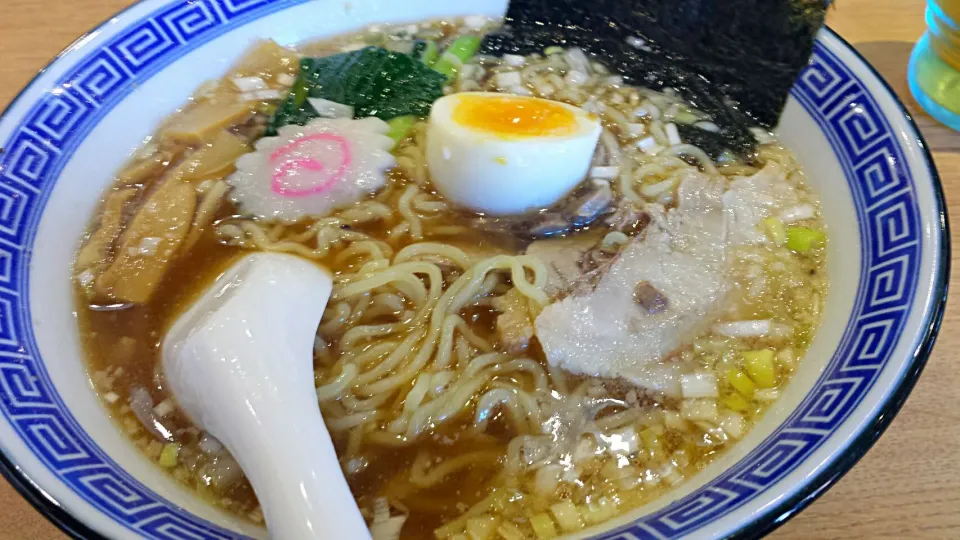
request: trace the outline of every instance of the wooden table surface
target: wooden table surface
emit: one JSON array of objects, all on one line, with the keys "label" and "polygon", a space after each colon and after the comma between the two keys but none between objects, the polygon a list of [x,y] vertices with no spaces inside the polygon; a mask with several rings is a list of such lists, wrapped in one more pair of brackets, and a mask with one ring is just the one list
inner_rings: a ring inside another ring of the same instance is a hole
[{"label": "wooden table surface", "polygon": [[[814,504],[771,536],[784,540],[867,538],[960,538],[960,342],[960,308],[951,301],[937,347],[909,401],[881,440],[846,477]],[[840,0],[828,19],[831,26],[855,46],[893,86],[915,116],[933,151],[945,188],[951,214],[960,217],[960,135],[940,126],[923,113],[910,96],[904,76],[912,45],[923,32],[923,0]],[[130,0],[0,0],[0,104],[7,103],[48,60],[80,35],[127,5]],[[0,539],[41,539],[64,538],[61,534],[0,479]]]}]

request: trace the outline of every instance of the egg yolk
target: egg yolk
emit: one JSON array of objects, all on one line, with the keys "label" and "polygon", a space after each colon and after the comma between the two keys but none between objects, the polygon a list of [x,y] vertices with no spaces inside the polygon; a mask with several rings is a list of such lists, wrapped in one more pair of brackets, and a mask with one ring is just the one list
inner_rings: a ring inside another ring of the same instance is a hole
[{"label": "egg yolk", "polygon": [[577,126],[575,115],[571,110],[558,103],[542,99],[506,96],[496,97],[463,96],[456,105],[453,114],[453,120],[460,125],[476,130],[503,137],[561,136],[575,133]]}]

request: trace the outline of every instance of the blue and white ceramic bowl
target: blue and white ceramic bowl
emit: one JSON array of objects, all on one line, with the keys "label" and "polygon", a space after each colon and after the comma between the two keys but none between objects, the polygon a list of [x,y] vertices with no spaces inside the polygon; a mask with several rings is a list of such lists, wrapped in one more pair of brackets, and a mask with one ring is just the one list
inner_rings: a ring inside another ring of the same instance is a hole
[{"label": "blue and white ceramic bowl", "polygon": [[[134,148],[204,80],[220,75],[254,38],[269,37],[288,44],[379,23],[473,14],[500,15],[506,0],[144,0],[76,42],[30,84],[0,119],[0,366],[0,440],[5,475],[42,511],[64,529],[85,537],[189,539],[265,537],[265,531],[226,516],[198,500],[148,463],[114,427],[95,397],[82,361],[72,303],[70,265],[81,235],[105,185]],[[949,266],[949,243],[942,189],[921,135],[890,89],[853,49],[830,31],[821,33],[812,62],[794,88],[779,131],[806,169],[808,182],[821,194],[825,219],[831,235],[828,258],[831,288],[822,328],[786,392],[747,439],[680,488],[652,505],[585,534],[608,539],[751,536],[770,530],[804,507],[857,461],[890,422],[916,381],[932,346],[943,313]]]}]

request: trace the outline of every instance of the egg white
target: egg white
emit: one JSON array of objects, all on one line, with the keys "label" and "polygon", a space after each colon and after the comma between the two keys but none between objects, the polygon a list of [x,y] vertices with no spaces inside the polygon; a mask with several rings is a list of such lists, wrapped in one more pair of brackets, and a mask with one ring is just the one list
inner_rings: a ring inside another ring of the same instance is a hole
[{"label": "egg white", "polygon": [[559,102],[550,102],[573,112],[575,126],[572,133],[561,135],[516,136],[508,133],[500,135],[461,124],[454,120],[454,112],[461,99],[470,95],[480,98],[507,97],[519,99],[539,99],[492,93],[477,92],[448,95],[434,103],[428,124],[426,158],[434,186],[442,196],[462,206],[490,215],[507,215],[548,207],[562,198],[583,181],[588,172],[602,129],[598,117],[579,108]]}]

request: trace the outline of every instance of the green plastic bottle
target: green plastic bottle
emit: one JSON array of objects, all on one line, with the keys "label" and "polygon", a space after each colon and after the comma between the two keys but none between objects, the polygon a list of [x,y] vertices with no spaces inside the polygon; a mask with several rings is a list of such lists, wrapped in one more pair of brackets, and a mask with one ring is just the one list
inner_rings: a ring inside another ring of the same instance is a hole
[{"label": "green plastic bottle", "polygon": [[915,98],[926,111],[937,120],[955,130],[960,131],[960,0],[928,0],[926,15],[928,30],[914,48],[909,65],[909,80],[911,90]]}]

